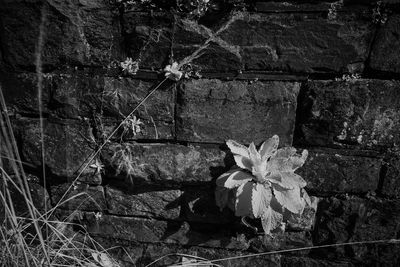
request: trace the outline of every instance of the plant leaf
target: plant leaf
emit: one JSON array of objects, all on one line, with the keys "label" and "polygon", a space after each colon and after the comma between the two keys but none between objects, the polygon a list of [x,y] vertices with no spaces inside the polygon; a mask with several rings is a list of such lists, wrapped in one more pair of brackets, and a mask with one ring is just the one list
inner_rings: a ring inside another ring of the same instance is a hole
[{"label": "plant leaf", "polygon": [[277,184],[282,188],[291,190],[298,187],[302,188],[306,186],[307,183],[305,181],[301,176],[292,172],[280,172],[282,173],[275,174],[268,177],[267,177],[270,182]]},{"label": "plant leaf", "polygon": [[254,143],[252,142],[249,147],[248,149],[248,153],[251,161],[253,164],[254,165],[260,165],[261,163],[261,157],[256,148]]},{"label": "plant leaf", "polygon": [[271,188],[267,186],[262,184],[256,183],[254,187],[253,186],[252,199],[252,207],[253,215],[255,218],[259,218],[265,213],[269,206],[272,197],[272,193]]},{"label": "plant leaf", "polygon": [[276,135],[274,135],[274,136],[266,140],[261,146],[259,150],[259,152],[262,158],[262,160],[265,160],[272,156],[276,151],[279,144],[279,137]]},{"label": "plant leaf", "polygon": [[252,209],[252,202],[253,184],[252,182],[248,182],[241,185],[237,188],[235,206],[235,215],[240,217],[245,216],[253,216]]},{"label": "plant leaf", "polygon": [[251,171],[252,163],[249,157],[249,153],[248,148],[233,140],[229,140],[225,142],[229,148],[234,156],[235,161],[238,166],[242,168],[247,169]]},{"label": "plant leaf", "polygon": [[304,203],[300,196],[300,188],[298,187],[295,188],[290,190],[287,190],[278,186],[273,186],[273,192],[275,197],[280,204],[285,208],[292,212],[297,214],[302,212],[304,208]]},{"label": "plant leaf", "polygon": [[268,206],[268,207],[263,214],[261,218],[262,225],[263,229],[266,234],[270,234],[271,231],[277,228],[281,225],[281,223],[283,220],[283,215],[280,213],[271,208],[271,206]]},{"label": "plant leaf", "polygon": [[237,187],[243,184],[244,183],[251,181],[253,178],[253,176],[252,175],[240,170],[237,170],[233,172],[228,176],[224,176],[222,177],[220,176],[217,180],[217,185],[223,186],[227,188],[232,188]]},{"label": "plant leaf", "polygon": [[92,256],[94,259],[100,266],[105,267],[115,267],[117,266],[113,261],[107,254],[99,252],[97,253],[95,253],[93,251]]}]

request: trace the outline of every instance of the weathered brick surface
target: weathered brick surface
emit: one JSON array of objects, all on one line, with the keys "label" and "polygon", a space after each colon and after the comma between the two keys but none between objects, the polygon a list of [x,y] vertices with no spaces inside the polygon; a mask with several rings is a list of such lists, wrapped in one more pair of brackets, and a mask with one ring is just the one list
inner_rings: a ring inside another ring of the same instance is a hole
[{"label": "weathered brick surface", "polygon": [[302,142],[306,144],[324,146],[344,146],[349,145],[361,148],[379,148],[391,146],[399,142],[399,115],[400,101],[398,97],[400,83],[396,81],[376,80],[366,80],[362,79],[348,82],[342,81],[309,81],[299,104],[297,127],[299,133],[297,142]]},{"label": "weathered brick surface", "polygon": [[400,37],[399,39],[400,31],[400,14],[394,14],[388,18],[388,20],[379,30],[371,52],[370,66],[375,70],[389,72],[400,73]]},{"label": "weathered brick surface", "polygon": [[177,229],[171,226],[176,224],[172,223],[169,223],[165,221],[160,221],[149,219],[137,218],[123,217],[103,214],[101,217],[96,218],[94,213],[85,213],[83,222],[86,226],[89,233],[102,237],[114,238],[119,239],[140,242],[158,242],[165,239],[168,235],[167,228]]},{"label": "weathered brick surface", "polygon": [[228,139],[233,139],[240,142],[248,143],[252,142],[259,143],[276,134],[280,135],[280,145],[291,144],[293,134],[297,95],[299,91],[299,83],[291,82],[256,82],[250,83],[242,81],[234,81],[224,82],[217,80],[192,80],[182,84],[178,90],[177,125],[176,135],[179,140],[183,140],[207,142],[223,142]]},{"label": "weathered brick surface", "polygon": [[71,210],[102,211],[106,209],[106,202],[104,190],[103,186],[90,186],[79,182],[71,186],[71,183],[65,183],[51,186],[51,194],[53,206],[54,205],[60,204],[60,208]]},{"label": "weathered brick surface", "polygon": [[341,150],[322,150],[314,149],[309,151],[309,155],[304,165],[296,172],[299,174],[307,181],[307,188],[319,193],[328,193],[339,192],[358,193],[378,190],[378,186],[380,169],[383,160],[376,158],[353,156],[343,154]]},{"label": "weathered brick surface", "polygon": [[[43,80],[42,97],[42,105],[43,113],[62,118],[71,118],[76,119],[83,117],[92,119],[96,117],[96,128],[98,128],[98,135],[109,135],[128,114],[132,111],[154,86],[156,82],[142,81],[137,79],[105,77],[99,73],[95,74],[78,71],[72,71],[67,73],[54,73],[45,75]],[[125,138],[144,139],[172,139],[174,135],[174,112],[175,90],[173,86],[168,86],[162,88],[155,93],[133,114],[142,121],[140,133],[135,136],[131,132],[125,133]],[[20,74],[4,73],[0,79],[5,97],[9,107],[16,112],[36,116],[39,112],[38,107],[37,76],[32,74]],[[123,131],[116,133],[115,138],[119,138]]]},{"label": "weathered brick surface", "polygon": [[[309,72],[341,72],[351,68],[353,63],[365,61],[368,54],[368,48],[372,40],[373,25],[369,18],[363,18],[360,11],[348,10],[345,12],[338,12],[337,17],[332,20],[327,19],[325,14],[321,13],[265,14],[236,13],[232,15],[223,23],[214,23],[222,26],[211,29],[190,21],[178,21],[173,28],[173,18],[158,14],[152,18],[135,16],[129,13],[124,15],[125,27],[132,38],[128,40],[129,48],[137,54],[143,49],[143,68],[163,68],[169,56],[171,44],[176,60],[180,60],[192,54],[197,50],[201,50],[200,56],[194,58],[192,62],[204,71],[219,72],[250,70]],[[160,25],[155,27],[158,31],[157,37],[158,42],[152,42],[146,46],[141,39],[148,40],[153,26]],[[358,71],[363,70],[363,64],[360,64]]]},{"label": "weathered brick surface", "polygon": [[[123,143],[125,144],[112,144],[105,148],[103,152],[104,163],[111,168],[116,170],[118,165],[127,164],[121,168],[121,177],[127,174],[126,170],[129,169],[130,177],[134,184],[151,183],[162,184],[167,187],[179,183],[189,183],[208,182],[226,170],[224,160],[226,153],[214,146],[210,147],[190,146],[163,144],[152,144],[144,145]],[[118,154],[113,161],[112,157],[116,152]],[[130,155],[121,157],[121,154]]]},{"label": "weathered brick surface", "polygon": [[[47,177],[51,177],[52,175],[64,177],[75,177],[89,158],[93,150],[93,142],[90,142],[91,130],[87,123],[82,123],[74,121],[62,121],[56,122],[48,120],[44,120],[44,146],[45,150],[44,157],[45,163],[48,170]],[[41,157],[41,133],[39,120],[25,118],[17,121],[18,127],[22,127],[21,140],[21,148],[23,157],[25,161],[38,167],[42,166]],[[93,168],[87,168],[82,175],[93,175],[95,171]]]},{"label": "weathered brick surface", "polygon": [[[371,199],[367,200],[355,197],[340,199],[332,197],[321,201],[319,207],[317,218],[314,240],[314,245],[360,241],[387,240],[398,237],[398,225],[400,221],[399,215],[400,205],[398,201],[388,200],[381,200]],[[323,249],[314,252],[320,255],[325,255],[324,258],[350,258],[355,262],[361,263],[367,265],[378,265],[397,266],[400,260],[398,253],[394,252],[399,249],[397,244],[384,243],[384,244],[350,246],[346,247],[342,246]]]},{"label": "weathered brick surface", "polygon": [[[19,113],[37,114],[39,113],[38,90],[38,79],[36,75],[27,73],[28,74],[19,74],[3,72],[0,72],[0,76],[1,88],[6,102],[9,109]],[[45,87],[41,90],[42,96],[42,112],[46,114],[49,112],[50,96],[49,88]]]},{"label": "weathered brick surface", "polygon": [[383,177],[382,190],[381,188],[383,194],[392,198],[400,198],[400,157],[399,153],[390,153],[388,157],[385,162],[386,172],[385,176]]},{"label": "weathered brick surface", "polygon": [[108,208],[108,212],[114,215],[142,216],[169,219],[178,219],[180,215],[181,199],[181,190],[152,191],[134,194],[129,192],[124,192],[124,190],[119,188],[115,188],[111,186],[106,186],[106,195]]},{"label": "weathered brick surface", "polygon": [[[3,48],[5,61],[15,68],[33,68],[36,61],[35,50],[40,30],[41,16],[41,11],[46,12],[46,21],[44,25],[42,56],[43,65],[53,67],[67,63],[75,65],[88,65],[105,66],[110,62],[118,47],[118,41],[120,35],[116,19],[118,14],[113,10],[108,1],[97,0],[93,1],[68,2],[51,0],[45,1],[7,1],[0,6],[1,22],[3,26],[2,37]],[[42,8],[44,2],[45,8]]]}]

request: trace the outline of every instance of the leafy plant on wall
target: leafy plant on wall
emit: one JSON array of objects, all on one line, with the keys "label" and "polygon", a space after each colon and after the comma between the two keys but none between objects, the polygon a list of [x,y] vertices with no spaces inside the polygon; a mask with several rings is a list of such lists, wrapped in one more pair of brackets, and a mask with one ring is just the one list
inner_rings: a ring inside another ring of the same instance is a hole
[{"label": "leafy plant on wall", "polygon": [[234,211],[236,216],[255,218],[260,218],[264,232],[268,234],[279,228],[282,229],[287,219],[302,215],[305,205],[311,205],[309,196],[304,189],[306,182],[302,177],[294,172],[303,165],[308,155],[308,151],[304,149],[301,155],[296,153],[296,149],[292,147],[286,147],[278,149],[279,137],[275,135],[263,143],[257,151],[255,144],[251,143],[249,147],[244,146],[233,140],[228,140],[226,143],[234,157],[236,165],[227,172],[221,175],[216,181],[217,187],[215,192],[217,205],[221,210],[226,207]]}]

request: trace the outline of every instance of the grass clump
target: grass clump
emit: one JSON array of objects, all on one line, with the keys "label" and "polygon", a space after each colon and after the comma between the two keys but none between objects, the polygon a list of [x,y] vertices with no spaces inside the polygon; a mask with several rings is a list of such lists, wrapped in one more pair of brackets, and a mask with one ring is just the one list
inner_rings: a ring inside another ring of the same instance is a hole
[{"label": "grass clump", "polygon": [[[1,266],[83,266],[87,267],[98,266],[120,266],[112,258],[108,252],[85,232],[82,226],[72,223],[73,218],[77,211],[73,212],[63,220],[57,220],[54,214],[58,207],[75,198],[85,193],[78,194],[51,208],[46,205],[39,205],[40,201],[46,203],[48,198],[44,188],[32,187],[27,176],[24,171],[15,140],[4,99],[0,85],[0,102],[1,106],[0,123],[0,260]],[[32,195],[38,190],[44,190],[38,194],[45,199],[39,200]],[[73,229],[81,229],[81,231],[73,231]]]}]

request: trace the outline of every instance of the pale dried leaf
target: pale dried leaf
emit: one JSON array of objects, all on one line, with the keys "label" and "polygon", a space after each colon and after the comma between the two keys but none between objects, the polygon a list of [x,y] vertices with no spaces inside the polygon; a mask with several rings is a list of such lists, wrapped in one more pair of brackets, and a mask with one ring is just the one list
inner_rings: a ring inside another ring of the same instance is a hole
[{"label": "pale dried leaf", "polygon": [[271,188],[265,185],[257,183],[258,184],[255,184],[253,188],[252,199],[252,206],[253,216],[256,218],[260,218],[268,208],[272,197],[272,193]]},{"label": "pale dried leaf", "polygon": [[265,160],[272,156],[272,155],[276,153],[278,145],[279,145],[279,137],[276,135],[274,135],[274,136],[266,140],[261,146],[259,150],[259,152],[262,158],[262,160]]},{"label": "pale dried leaf", "polygon": [[93,251],[92,256],[94,259],[100,266],[105,267],[117,267],[117,265],[107,254],[99,252],[94,252]]},{"label": "pale dried leaf", "polygon": [[301,198],[300,195],[300,188],[296,188],[289,190],[287,190],[278,186],[274,186],[273,188],[273,192],[275,197],[280,204],[285,208],[292,212],[297,214],[302,212],[304,208],[304,203]]},{"label": "pale dried leaf", "polygon": [[281,226],[281,224],[283,220],[283,216],[281,213],[277,212],[269,206],[268,206],[267,210],[264,213],[261,218],[262,225],[263,229],[266,234],[270,234],[270,232]]},{"label": "pale dried leaf", "polygon": [[229,176],[225,176],[222,178],[220,180],[218,184],[224,182],[222,186],[232,189],[231,188],[237,187],[244,183],[251,181],[253,178],[254,177],[250,174],[246,172],[242,171],[239,170],[239,171],[232,172]]}]

